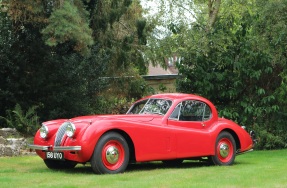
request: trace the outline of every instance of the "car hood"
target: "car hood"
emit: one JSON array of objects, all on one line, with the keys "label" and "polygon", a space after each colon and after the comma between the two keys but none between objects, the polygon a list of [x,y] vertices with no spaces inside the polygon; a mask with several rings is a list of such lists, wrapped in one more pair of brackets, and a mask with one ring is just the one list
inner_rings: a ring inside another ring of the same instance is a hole
[{"label": "car hood", "polygon": [[158,117],[162,118],[162,116],[154,115],[145,115],[147,114],[141,115],[136,115],[130,114],[132,115],[100,115],[82,116],[69,119],[60,119],[48,121],[44,122],[45,125],[50,125],[61,124],[67,121],[74,122],[72,123],[78,124],[87,123],[91,124],[96,121],[103,120],[113,120],[124,121],[143,122],[147,122],[151,121],[155,118]]},{"label": "car hood", "polygon": [[70,121],[75,123],[80,122],[89,122],[91,123],[95,121],[104,120],[114,120],[125,121],[142,122],[148,122],[153,120],[157,115],[96,115],[92,116],[83,116],[70,119]]}]

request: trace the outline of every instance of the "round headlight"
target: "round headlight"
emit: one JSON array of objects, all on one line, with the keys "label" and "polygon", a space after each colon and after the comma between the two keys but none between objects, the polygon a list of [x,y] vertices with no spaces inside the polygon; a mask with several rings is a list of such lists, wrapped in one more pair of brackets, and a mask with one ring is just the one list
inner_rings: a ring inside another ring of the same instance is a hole
[{"label": "round headlight", "polygon": [[66,128],[66,135],[71,138],[74,136],[76,129],[74,124],[72,123],[68,123],[67,127]]},{"label": "round headlight", "polygon": [[47,126],[43,125],[42,126],[40,129],[40,137],[44,139],[47,138],[49,131]]}]

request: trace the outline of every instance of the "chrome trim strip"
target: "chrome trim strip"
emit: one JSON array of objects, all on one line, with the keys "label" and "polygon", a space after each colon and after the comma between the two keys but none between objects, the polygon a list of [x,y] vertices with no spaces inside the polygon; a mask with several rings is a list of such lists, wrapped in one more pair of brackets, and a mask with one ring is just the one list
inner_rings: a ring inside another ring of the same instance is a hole
[{"label": "chrome trim strip", "polygon": [[36,150],[42,150],[47,151],[49,147],[50,146],[33,145],[29,144],[28,145],[27,144],[28,148]]},{"label": "chrome trim strip", "polygon": [[53,151],[80,151],[81,150],[81,146],[54,146],[53,149]]},{"label": "chrome trim strip", "polygon": [[251,152],[254,150],[252,149],[248,150],[243,152],[237,151],[236,155],[239,155]]},{"label": "chrome trim strip", "polygon": [[48,151],[50,147],[52,150],[50,151],[81,151],[81,146],[55,146],[53,147],[49,146],[33,145],[29,145],[31,144],[27,145],[28,147],[28,148],[36,150]]}]

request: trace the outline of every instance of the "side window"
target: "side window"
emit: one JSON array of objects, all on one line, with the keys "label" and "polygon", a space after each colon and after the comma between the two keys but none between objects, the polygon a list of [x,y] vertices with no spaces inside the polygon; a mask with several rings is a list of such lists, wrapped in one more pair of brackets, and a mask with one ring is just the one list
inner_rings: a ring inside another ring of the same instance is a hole
[{"label": "side window", "polygon": [[169,118],[169,119],[173,119],[178,120],[179,118],[180,106],[181,108],[181,104],[182,103],[178,104],[174,110]]},{"label": "side window", "polygon": [[179,120],[184,121],[205,121],[210,119],[212,114],[211,111],[210,107],[206,104],[202,102],[194,100],[190,100],[182,102],[182,106],[180,110]]},{"label": "side window", "polygon": [[212,113],[210,108],[207,104],[205,107],[205,110],[203,114],[203,121],[207,121],[208,120],[212,117]]}]

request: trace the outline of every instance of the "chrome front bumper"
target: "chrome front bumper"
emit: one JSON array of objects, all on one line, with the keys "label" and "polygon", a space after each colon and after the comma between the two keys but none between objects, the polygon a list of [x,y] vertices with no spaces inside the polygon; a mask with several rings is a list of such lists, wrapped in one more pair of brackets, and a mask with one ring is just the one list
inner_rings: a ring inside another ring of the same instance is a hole
[{"label": "chrome front bumper", "polygon": [[36,150],[49,151],[47,150],[52,151],[81,151],[81,146],[50,146],[34,145],[30,144],[26,146],[28,146],[28,148]]}]

